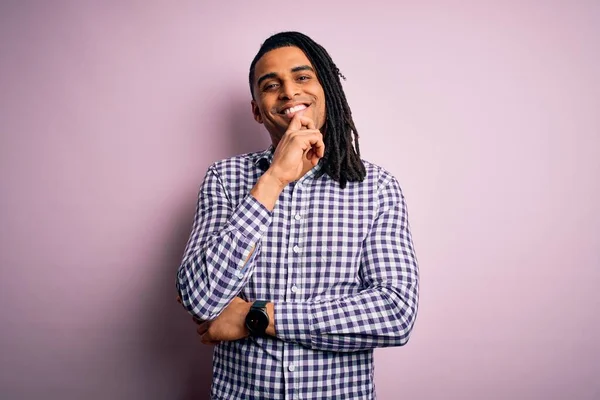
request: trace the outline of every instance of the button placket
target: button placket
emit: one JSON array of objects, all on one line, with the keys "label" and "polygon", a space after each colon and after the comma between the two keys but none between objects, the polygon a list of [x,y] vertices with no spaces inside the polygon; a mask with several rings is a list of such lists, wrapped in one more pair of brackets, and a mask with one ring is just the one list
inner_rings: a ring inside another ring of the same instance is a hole
[{"label": "button placket", "polygon": [[[306,244],[303,231],[305,227],[303,212],[303,198],[306,194],[306,187],[298,182],[296,184],[291,192],[291,197],[288,209],[289,211],[287,223],[289,224],[288,249],[288,267],[286,272],[285,293],[285,297],[287,301],[295,301],[300,293],[301,282],[300,281],[303,270],[303,260],[305,256],[305,248]],[[300,366],[302,354],[294,350],[294,346],[287,347],[287,342],[284,344],[287,350],[282,360],[285,373],[286,385],[290,390],[285,398],[298,398],[298,387],[302,374]]]},{"label": "button placket", "polygon": [[290,266],[287,271],[287,279],[285,287],[287,287],[286,294],[286,300],[291,300],[298,289],[296,287],[295,291],[291,288],[296,285],[298,275],[300,271],[303,252],[303,245],[301,241],[302,235],[302,224],[299,223],[302,219],[301,211],[302,197],[304,193],[304,187],[297,181],[291,192],[289,221],[290,226],[289,243],[291,250],[288,256],[289,261],[288,265]]}]

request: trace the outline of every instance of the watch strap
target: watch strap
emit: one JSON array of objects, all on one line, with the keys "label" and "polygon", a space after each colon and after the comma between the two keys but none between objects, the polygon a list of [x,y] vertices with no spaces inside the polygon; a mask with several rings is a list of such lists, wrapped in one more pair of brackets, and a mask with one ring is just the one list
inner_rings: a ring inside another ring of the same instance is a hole
[{"label": "watch strap", "polygon": [[267,305],[268,301],[261,300],[257,300],[252,304],[251,309],[260,309],[265,310]]}]

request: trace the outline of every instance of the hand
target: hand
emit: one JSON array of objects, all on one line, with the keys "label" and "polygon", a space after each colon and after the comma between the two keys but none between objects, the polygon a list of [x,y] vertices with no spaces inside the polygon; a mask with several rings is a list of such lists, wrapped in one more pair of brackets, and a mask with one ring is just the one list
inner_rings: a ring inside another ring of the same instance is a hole
[{"label": "hand", "polygon": [[281,182],[282,186],[301,178],[305,165],[306,160],[314,167],[324,155],[325,147],[322,134],[315,126],[314,122],[308,117],[303,116],[303,112],[297,112],[292,119],[286,132],[278,144],[276,149],[271,167],[269,172]]},{"label": "hand", "polygon": [[201,343],[209,345],[214,345],[224,341],[232,341],[244,338],[249,336],[249,332],[245,325],[245,318],[251,307],[251,303],[245,301],[236,296],[232,301],[218,317],[211,321],[202,322],[194,318],[194,321],[199,324],[197,331],[201,338]]}]

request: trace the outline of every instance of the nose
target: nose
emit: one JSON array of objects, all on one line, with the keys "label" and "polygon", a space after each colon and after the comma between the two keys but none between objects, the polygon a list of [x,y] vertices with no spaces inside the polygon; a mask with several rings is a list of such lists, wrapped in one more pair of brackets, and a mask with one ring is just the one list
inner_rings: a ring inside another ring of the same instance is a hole
[{"label": "nose", "polygon": [[279,98],[283,100],[290,100],[294,98],[296,96],[300,94],[300,89],[298,85],[292,80],[287,80],[283,82],[282,83]]}]

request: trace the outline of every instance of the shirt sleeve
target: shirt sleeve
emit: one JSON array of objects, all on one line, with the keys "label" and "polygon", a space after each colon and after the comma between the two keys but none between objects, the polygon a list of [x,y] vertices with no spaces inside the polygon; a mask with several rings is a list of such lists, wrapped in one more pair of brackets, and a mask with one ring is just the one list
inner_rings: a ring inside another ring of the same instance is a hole
[{"label": "shirt sleeve", "polygon": [[397,181],[392,176],[377,195],[378,211],[370,232],[363,243],[360,273],[361,285],[362,289],[357,294],[325,301],[279,302],[275,304],[275,328],[277,337],[285,341],[295,342],[313,349],[342,352],[358,351],[377,347],[398,346],[406,344],[415,321],[418,305],[418,265],[413,246],[404,198]]},{"label": "shirt sleeve", "polygon": [[178,270],[176,286],[184,307],[192,314],[202,320],[211,320],[217,317],[246,284],[253,272],[257,255],[260,251],[261,239],[271,223],[272,213],[249,193],[236,207],[230,203],[227,191],[216,169],[213,165],[208,171],[199,191],[198,200],[192,231],[185,250],[183,260]]}]

